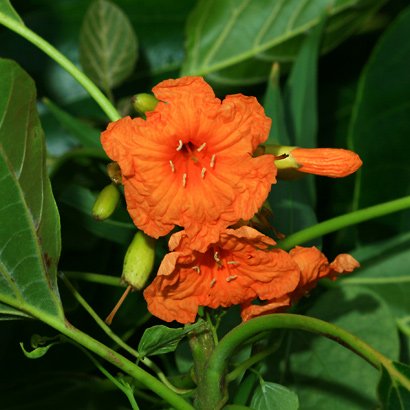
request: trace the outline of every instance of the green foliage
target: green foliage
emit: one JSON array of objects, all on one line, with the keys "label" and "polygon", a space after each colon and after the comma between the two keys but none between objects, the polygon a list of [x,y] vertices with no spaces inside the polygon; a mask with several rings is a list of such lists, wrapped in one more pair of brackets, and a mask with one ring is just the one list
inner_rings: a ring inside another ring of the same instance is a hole
[{"label": "green foliage", "polygon": [[[325,410],[331,408],[335,410],[373,408],[376,404],[376,389],[379,377],[378,371],[345,348],[320,337],[298,333],[291,336],[291,352],[289,358],[292,373],[295,383],[293,387],[303,405],[303,409]],[[391,358],[397,358],[399,353],[399,341],[395,323],[387,305],[372,292],[363,287],[347,288],[330,290],[319,298],[305,314],[331,322],[350,331],[355,335]]]},{"label": "green foliage", "polygon": [[[403,386],[396,380],[390,374],[385,368],[382,368],[382,374],[378,388],[379,395],[383,410],[407,410],[410,406],[410,391],[407,385],[407,388]],[[410,367],[401,363],[395,362],[393,364],[395,368],[400,374],[405,376],[410,381]]]},{"label": "green foliage", "polygon": [[[188,38],[187,49],[187,58],[182,69],[183,75],[207,75],[231,67],[236,64],[245,62],[247,70],[240,66],[239,78],[235,78],[235,73],[230,70],[228,76],[225,72],[217,73],[216,80],[226,84],[234,79],[238,82],[243,79],[245,83],[249,82],[249,76],[261,62],[293,58],[298,50],[306,32],[319,24],[324,12],[328,13],[330,18],[324,48],[330,48],[339,43],[358,28],[363,22],[364,18],[375,11],[383,2],[356,1],[352,2],[344,0],[333,1],[265,0],[255,2],[248,0],[235,1],[231,0],[201,0],[197,5],[188,22],[187,31]],[[265,79],[269,71],[269,64],[265,64]],[[362,8],[361,13],[357,13],[357,8]],[[260,80],[260,72],[256,79]]]},{"label": "green foliage", "polygon": [[[133,391],[141,408],[192,409],[193,386],[192,371],[196,364],[184,338],[202,322],[178,328],[159,325],[147,310],[142,293],[132,292],[116,316],[111,329],[95,320],[105,333],[101,336],[82,309],[78,293],[73,297],[63,285],[60,290],[67,318],[85,333],[63,321],[63,311],[57,286],[57,262],[89,304],[85,311],[104,317],[119,298],[118,282],[126,249],[136,229],[122,202],[110,219],[99,223],[90,216],[97,193],[110,182],[106,174],[106,156],[99,143],[99,132],[106,128],[108,118],[64,69],[6,30],[0,29],[0,54],[17,60],[34,78],[43,102],[38,105],[46,135],[47,151],[37,112],[34,83],[16,63],[0,59],[0,323],[3,329],[0,349],[3,377],[10,381],[0,388],[2,407],[35,409],[74,408],[124,409],[134,405]],[[27,1],[13,2],[22,19],[7,0],[0,0],[0,22],[9,21],[39,33],[78,66],[81,58],[85,72],[112,98],[110,118],[116,117],[116,107],[130,107],[130,95],[148,92],[159,80],[184,74],[206,75],[219,97],[231,92],[257,96],[273,122],[268,142],[286,145],[344,147],[350,120],[349,143],[364,159],[364,167],[357,178],[354,208],[358,209],[409,194],[409,172],[407,152],[410,49],[405,39],[410,36],[410,12],[405,1],[389,2],[376,14],[385,0],[257,0],[181,0],[173,3],[168,0]],[[205,312],[217,348],[234,349],[228,356],[221,355],[222,371],[218,374],[207,373],[208,359],[199,380],[214,376],[216,394],[224,394],[217,403],[227,399],[226,408],[334,410],[373,408],[406,409],[409,405],[409,367],[389,359],[407,362],[410,330],[408,213],[403,212],[358,225],[359,240],[350,232],[338,237],[315,238],[327,254],[347,250],[361,262],[361,270],[313,291],[293,309],[306,315],[298,327],[309,331],[309,316],[318,317],[346,329],[372,346],[355,351],[364,357],[373,347],[388,357],[378,372],[354,353],[322,336],[292,331],[252,334],[245,347],[224,345],[228,331],[244,329],[249,323],[234,327],[240,320],[234,308],[224,317]],[[278,181],[269,198],[273,214],[272,225],[287,235],[348,210],[353,189],[339,181],[315,184],[312,177],[294,181]],[[112,364],[111,375],[98,360],[84,361],[83,353],[64,344],[50,350],[57,337],[23,350],[31,334],[51,331],[39,322],[25,320],[33,316],[46,322],[84,348]],[[60,259],[60,225],[47,171],[50,176],[61,217],[64,247]],[[158,240],[155,267],[168,250],[166,240]],[[116,351],[119,345],[133,357],[141,356],[138,366]],[[373,30],[335,48],[354,33]],[[335,115],[329,123],[318,106]],[[229,385],[224,385],[224,374],[233,375]],[[273,357],[271,346],[283,342]],[[357,82],[359,86],[351,115],[353,96]],[[26,361],[18,343],[27,357],[43,359]],[[139,366],[152,366],[146,373]],[[138,353],[132,348],[139,339]],[[319,54],[334,50],[324,58]],[[203,356],[212,359],[212,351]],[[339,341],[338,335],[326,334]]]},{"label": "green foliage", "polygon": [[200,321],[192,325],[187,325],[183,328],[171,328],[161,325],[157,325],[146,329],[138,345],[138,351],[141,357],[156,355],[159,355],[174,351],[177,347],[180,341],[190,332],[202,326],[202,322]]},{"label": "green foliage", "polygon": [[281,385],[269,382],[261,381],[261,383],[256,390],[252,398],[251,404],[251,408],[255,410],[295,410],[299,409],[299,401],[297,396],[295,393]]},{"label": "green foliage", "polygon": [[63,315],[56,283],[56,272],[60,251],[60,232],[59,217],[52,193],[49,180],[46,174],[45,160],[44,137],[35,107],[36,95],[34,83],[16,63],[6,60],[0,60],[1,79],[0,84],[0,110],[3,114],[0,129],[1,150],[0,155],[0,178],[2,186],[2,194],[0,198],[0,224],[1,228],[0,245],[1,252],[0,279],[0,302],[35,316],[37,312],[59,317]]},{"label": "green foliage", "polygon": [[[355,208],[361,208],[400,197],[409,193],[410,168],[408,159],[409,141],[405,136],[410,134],[410,118],[408,114],[410,106],[409,96],[410,92],[410,80],[407,67],[410,60],[410,44],[401,40],[410,36],[410,8],[406,8],[381,37],[370,58],[362,74],[355,103],[349,136],[351,148],[360,154],[365,165],[359,172],[356,180],[355,201]],[[409,230],[409,213],[405,212],[399,216],[380,219],[373,224],[372,229],[367,229],[367,225],[359,226],[360,240],[373,240]],[[375,235],[377,229],[379,233]]]},{"label": "green foliage", "polygon": [[107,0],[97,0],[92,3],[85,16],[80,35],[80,57],[81,63],[85,71],[90,77],[94,81],[107,92],[125,80],[133,70],[135,66],[137,58],[137,38],[130,22],[126,15],[119,7]]}]

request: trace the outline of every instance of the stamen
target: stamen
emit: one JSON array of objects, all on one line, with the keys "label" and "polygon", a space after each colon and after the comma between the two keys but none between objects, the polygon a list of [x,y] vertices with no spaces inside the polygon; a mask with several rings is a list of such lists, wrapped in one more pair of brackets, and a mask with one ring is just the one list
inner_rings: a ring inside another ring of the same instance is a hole
[{"label": "stamen", "polygon": [[200,145],[197,149],[198,152],[202,151],[205,147],[207,145],[204,141],[204,143]]},{"label": "stamen", "polygon": [[199,274],[200,272],[201,274],[200,268],[197,264],[196,266],[193,266],[192,269]]},{"label": "stamen", "polygon": [[215,251],[217,252],[214,252],[214,259],[218,264],[222,261],[221,260],[219,256],[219,252]]},{"label": "stamen", "polygon": [[216,279],[214,278],[213,278],[210,283],[210,287],[212,288],[215,284],[216,283]]},{"label": "stamen", "polygon": [[182,184],[184,188],[186,187],[187,179],[187,175],[185,172],[182,177]]},{"label": "stamen", "polygon": [[233,280],[237,278],[237,275],[231,275],[227,277],[226,280],[228,283]]},{"label": "stamen", "polygon": [[175,171],[175,167],[174,164],[172,160],[169,160],[170,168],[171,166],[171,170],[174,174]]},{"label": "stamen", "polygon": [[182,140],[179,140],[178,143],[179,144],[177,148],[176,147],[176,151],[180,151],[183,147],[183,143]]},{"label": "stamen", "polygon": [[237,261],[227,261],[227,264],[232,265],[238,265],[241,264]]},{"label": "stamen", "polygon": [[201,176],[203,180],[204,179],[206,171],[206,168],[202,168],[201,172]]},{"label": "stamen", "polygon": [[210,161],[210,166],[212,169],[215,165],[215,162],[216,156],[217,155],[213,154]]}]

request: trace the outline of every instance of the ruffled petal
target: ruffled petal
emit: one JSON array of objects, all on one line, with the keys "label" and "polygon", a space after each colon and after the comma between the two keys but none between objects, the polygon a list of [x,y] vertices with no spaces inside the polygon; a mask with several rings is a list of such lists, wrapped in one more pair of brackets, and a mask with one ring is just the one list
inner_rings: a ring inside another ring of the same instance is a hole
[{"label": "ruffled petal", "polygon": [[289,296],[285,294],[285,296],[267,301],[265,303],[259,304],[246,303],[241,305],[241,316],[243,321],[246,321],[258,316],[275,313],[281,312],[291,305],[291,300]]}]

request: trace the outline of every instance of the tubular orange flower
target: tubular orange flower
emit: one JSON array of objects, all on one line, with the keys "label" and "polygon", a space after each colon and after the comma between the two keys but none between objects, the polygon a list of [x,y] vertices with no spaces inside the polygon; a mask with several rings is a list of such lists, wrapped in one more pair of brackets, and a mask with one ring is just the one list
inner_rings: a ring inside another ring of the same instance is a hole
[{"label": "tubular orange flower", "polygon": [[323,277],[327,277],[333,280],[340,274],[351,272],[361,265],[350,255],[346,254],[339,254],[331,264],[324,254],[314,247],[308,248],[297,246],[289,252],[290,257],[297,265],[300,271],[300,280],[296,288],[287,295],[271,299],[265,303],[260,305],[256,305],[249,303],[242,304],[241,316],[244,321],[260,315],[282,311],[284,307],[288,306],[292,303],[294,303],[316,286],[317,282]]},{"label": "tubular orange flower", "polygon": [[200,77],[185,77],[180,79],[164,81],[152,89],[159,102],[153,111],[147,113],[147,119],[125,117],[109,125],[101,138],[104,149],[112,160],[117,161],[121,169],[128,210],[135,224],[150,236],[157,237],[167,234],[177,225],[184,228],[194,250],[205,251],[209,243],[218,241],[220,232],[240,219],[250,219],[260,207],[269,193],[271,184],[275,183],[276,169],[273,156],[266,154],[253,159],[252,154],[258,145],[267,139],[271,122],[255,98],[239,94],[227,96],[222,102],[215,96],[210,86]]},{"label": "tubular orange flower", "polygon": [[181,323],[195,322],[198,306],[204,306],[215,308],[247,303],[256,298],[263,300],[287,298],[289,303],[289,295],[299,283],[300,275],[298,266],[285,251],[278,249],[269,249],[275,242],[252,228],[244,226],[236,230],[228,229],[221,233],[219,241],[209,247],[205,253],[191,251],[190,241],[183,230],[172,236],[170,242],[171,253],[167,254],[162,262],[157,276],[144,292],[149,311],[154,315],[166,321],[176,320]]},{"label": "tubular orange flower", "polygon": [[358,154],[352,151],[344,149],[320,148],[309,149],[305,148],[294,148],[290,154],[299,166],[297,170],[301,172],[337,178],[348,176],[358,170],[361,166],[362,162]]}]

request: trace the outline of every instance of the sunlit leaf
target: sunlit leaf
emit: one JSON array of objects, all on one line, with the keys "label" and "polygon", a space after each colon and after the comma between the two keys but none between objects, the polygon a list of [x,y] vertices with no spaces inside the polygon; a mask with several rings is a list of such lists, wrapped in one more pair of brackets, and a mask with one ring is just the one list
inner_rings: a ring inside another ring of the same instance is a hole
[{"label": "sunlit leaf", "polygon": [[119,7],[107,0],[97,0],[92,3],[85,16],[80,35],[80,60],[85,72],[101,87],[107,91],[118,85],[128,77],[134,69],[137,58],[137,38],[130,22],[126,15]]},{"label": "sunlit leaf", "polygon": [[0,122],[0,177],[2,193],[0,197],[0,302],[29,314],[41,313],[62,317],[62,309],[56,283],[56,272],[60,251],[60,232],[59,217],[45,168],[45,156],[44,137],[36,110],[36,94],[34,85],[31,79],[16,63],[8,60],[0,60],[0,111],[2,115]]},{"label": "sunlit leaf", "polygon": [[[363,19],[376,10],[384,1],[371,2],[364,0],[349,1],[345,0],[303,0],[261,0],[257,1],[245,0],[200,0],[192,13],[187,25],[187,57],[182,70],[183,74],[206,75],[249,60],[249,64],[255,66],[259,63],[253,57],[258,57],[263,62],[276,60],[275,48],[296,39],[301,43],[306,32],[319,24],[321,17],[326,10],[329,15],[325,48],[329,48],[339,43],[358,28],[363,23]],[[300,48],[292,41],[293,57]],[[276,52],[283,55],[283,48]],[[267,66],[266,76],[270,73]]]}]

